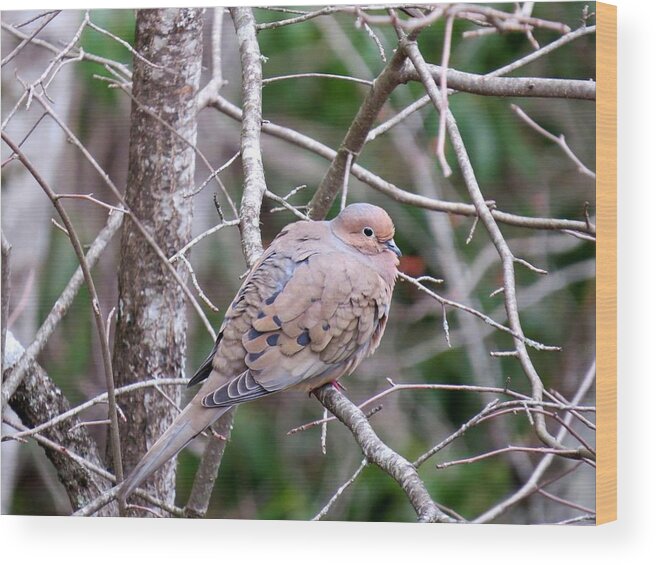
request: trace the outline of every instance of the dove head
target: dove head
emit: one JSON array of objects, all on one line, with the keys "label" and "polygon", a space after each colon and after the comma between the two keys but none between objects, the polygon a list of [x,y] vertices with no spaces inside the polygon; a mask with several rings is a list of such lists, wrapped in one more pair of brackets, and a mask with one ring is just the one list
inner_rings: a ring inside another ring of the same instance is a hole
[{"label": "dove head", "polygon": [[[392,221],[388,214],[382,208],[366,203],[356,203],[345,207],[338,216],[331,221],[331,226],[334,234],[340,239],[365,255],[376,255],[389,252],[400,258],[401,252],[394,242],[395,229]],[[395,262],[399,261],[395,257]]]}]

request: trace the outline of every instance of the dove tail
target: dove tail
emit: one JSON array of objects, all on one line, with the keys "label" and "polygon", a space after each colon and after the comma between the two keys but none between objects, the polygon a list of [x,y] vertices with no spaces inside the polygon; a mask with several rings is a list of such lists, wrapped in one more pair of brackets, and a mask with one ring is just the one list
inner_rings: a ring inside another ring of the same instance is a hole
[{"label": "dove tail", "polygon": [[125,499],[146,479],[180,451],[194,438],[229,409],[209,409],[191,404],[181,412],[171,425],[151,447],[123,482],[118,494],[118,499]]}]

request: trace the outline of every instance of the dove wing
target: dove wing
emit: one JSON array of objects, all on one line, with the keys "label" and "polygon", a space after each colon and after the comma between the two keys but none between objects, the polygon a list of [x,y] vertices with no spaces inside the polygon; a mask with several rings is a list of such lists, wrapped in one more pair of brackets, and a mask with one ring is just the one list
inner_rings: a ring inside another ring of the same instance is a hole
[{"label": "dove wing", "polygon": [[[308,239],[306,235],[297,240],[288,234],[284,245],[277,246],[262,260],[242,287],[226,317],[212,362],[215,369],[223,357],[233,357],[236,349],[242,357],[243,370],[236,372],[235,376],[203,396],[202,405],[208,407],[223,407],[241,403],[292,387],[310,390],[353,371],[360,361],[378,346],[387,318],[392,290],[373,268],[343,250],[326,247],[324,238]],[[207,364],[197,374],[208,371]]]}]

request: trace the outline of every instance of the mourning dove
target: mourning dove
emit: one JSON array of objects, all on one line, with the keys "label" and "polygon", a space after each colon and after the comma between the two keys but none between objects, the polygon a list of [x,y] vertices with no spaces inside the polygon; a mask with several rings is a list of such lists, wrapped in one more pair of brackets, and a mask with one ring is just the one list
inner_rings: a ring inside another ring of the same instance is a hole
[{"label": "mourning dove", "polygon": [[233,406],[289,389],[309,392],[354,371],[361,361],[378,347],[386,325],[401,252],[394,242],[394,226],[388,214],[379,207],[364,203],[347,206],[333,221],[301,221],[286,225],[251,270],[228,309],[213,349],[187,386],[204,383],[198,392],[136,466],[121,486],[119,497],[124,499],[149,476]]}]

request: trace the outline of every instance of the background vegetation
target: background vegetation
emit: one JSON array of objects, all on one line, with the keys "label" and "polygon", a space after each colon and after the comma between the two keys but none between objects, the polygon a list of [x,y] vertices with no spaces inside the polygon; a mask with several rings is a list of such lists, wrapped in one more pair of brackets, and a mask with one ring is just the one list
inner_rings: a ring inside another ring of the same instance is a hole
[{"label": "background vegetation", "polygon": [[[449,106],[455,116],[483,194],[501,210],[524,216],[584,220],[584,202],[594,223],[595,181],[580,170],[558,145],[529,126],[510,107],[515,104],[550,133],[563,134],[576,156],[592,171],[595,167],[595,102],[560,98],[506,98],[463,93],[450,96]],[[323,416],[323,408],[314,398],[292,393],[240,407],[212,496],[208,518],[312,519],[359,466],[363,454],[349,431],[338,423],[327,425],[327,454],[321,454],[320,427],[287,436],[290,429]],[[410,283],[398,282],[389,326],[380,351],[345,382],[348,397],[357,404],[387,388],[386,377],[398,384],[421,383],[505,387],[530,396],[530,385],[516,357],[490,357],[490,351],[512,351],[512,338],[464,312],[447,308],[450,348],[444,332],[442,305]],[[514,254],[549,272],[547,276],[516,266],[518,300],[524,334],[540,343],[562,346],[562,352],[530,350],[531,358],[546,387],[572,399],[595,359],[594,242],[565,233],[500,225]],[[506,323],[502,294],[489,295],[503,284],[499,258],[481,224],[467,243],[473,219],[401,204],[351,177],[347,201],[367,201],[386,207],[397,226],[396,242],[405,254],[400,270],[414,277],[427,275],[445,280],[430,289]],[[55,210],[17,161],[5,163],[12,152],[3,144],[2,231],[11,244],[11,299],[7,328],[26,347],[78,265],[68,238],[50,222]],[[544,453],[505,452],[477,462],[436,469],[435,464],[469,457],[511,445],[540,446],[525,409],[477,425],[422,466],[419,473],[435,501],[472,520],[525,485]],[[265,78],[300,73],[327,73],[373,80],[384,67],[378,46],[352,13],[337,13],[258,33]],[[62,68],[47,90],[53,105],[119,188],[126,185],[131,99],[97,75],[114,78],[101,64],[80,60]],[[455,173],[446,179],[435,156],[439,117],[430,103],[392,130],[368,143],[356,162],[401,188],[432,199],[471,203],[450,142],[445,154]],[[411,461],[451,434],[499,394],[410,389],[385,396],[371,422],[382,440]],[[368,89],[364,84],[326,78],[298,78],[264,85],[262,117],[338,148]],[[101,357],[87,292],[84,286],[37,359],[73,406],[104,391]],[[16,514],[69,514],[74,509],[38,444],[2,443],[2,512]],[[523,499],[496,520],[519,523],[558,522],[594,512],[594,468],[576,461],[558,457],[543,477],[544,481],[572,472],[545,488],[550,497],[536,493]],[[47,116],[21,146],[59,193],[92,194],[103,202],[115,202],[105,183]],[[227,227],[195,246],[190,258],[200,286],[220,311],[204,310],[216,329],[246,270],[237,228]],[[370,465],[333,506],[325,520],[412,521],[417,517],[397,483]],[[305,184],[289,201],[295,205],[307,204],[323,177],[329,162],[279,139],[264,135],[262,152],[268,188],[280,197]],[[525,33],[512,32],[463,37],[463,32],[480,29],[470,21],[455,19],[449,67],[482,75],[523,57],[535,49]],[[33,42],[2,68],[2,119],[13,138],[20,141],[44,112],[39,105],[23,103],[9,120],[9,113],[25,91],[18,80],[35,81],[54,54]],[[595,79],[595,34],[588,33],[510,74],[518,76]],[[199,114],[197,146],[216,168],[240,151],[240,124],[209,107]],[[220,95],[240,106],[241,70],[233,24],[227,13],[222,28],[222,66],[225,83]],[[114,238],[93,271],[102,308],[107,313],[117,304],[116,272],[121,238]],[[107,209],[73,199],[65,204],[83,242],[90,243],[107,220]],[[132,65],[132,53],[114,38],[87,27],[78,42],[83,52]],[[582,22],[585,3],[535,3],[531,15],[577,28],[594,24],[594,16]],[[91,21],[132,45],[136,13],[122,10],[92,10]],[[211,350],[211,339],[192,309],[188,310],[188,377]],[[84,14],[63,11],[38,36],[60,48],[72,38]],[[179,456],[177,504],[185,505],[202,449],[201,439]],[[194,198],[194,236],[219,222],[213,199],[214,186],[209,185]],[[440,18],[421,33],[419,47],[429,63],[440,64],[446,20]],[[426,92],[420,82],[397,87],[377,119],[381,123]],[[295,216],[265,198],[261,218],[265,243]],[[212,9],[205,14],[202,86],[211,78]],[[241,198],[242,172],[237,161],[220,175],[235,202]],[[392,25],[372,26],[388,59],[398,39]],[[253,10],[258,24],[294,16],[267,9]],[[16,26],[36,14],[17,11],[3,13],[3,25]],[[535,27],[533,37],[542,46],[561,37],[556,31]],[[3,27],[2,46],[5,55],[21,42],[7,27]],[[97,405],[83,414],[85,421],[105,419],[107,406]],[[89,426],[89,431],[100,444],[106,441],[106,426]],[[575,419],[573,429],[594,444],[594,433]],[[197,159],[195,182],[202,185],[208,174]],[[594,386],[579,404],[594,405]],[[31,34],[42,19],[18,29]],[[512,14],[515,4],[494,5]],[[565,443],[575,447],[580,441],[569,435]],[[551,419],[547,426],[555,433],[559,426]],[[328,217],[340,209],[339,196]]]}]

